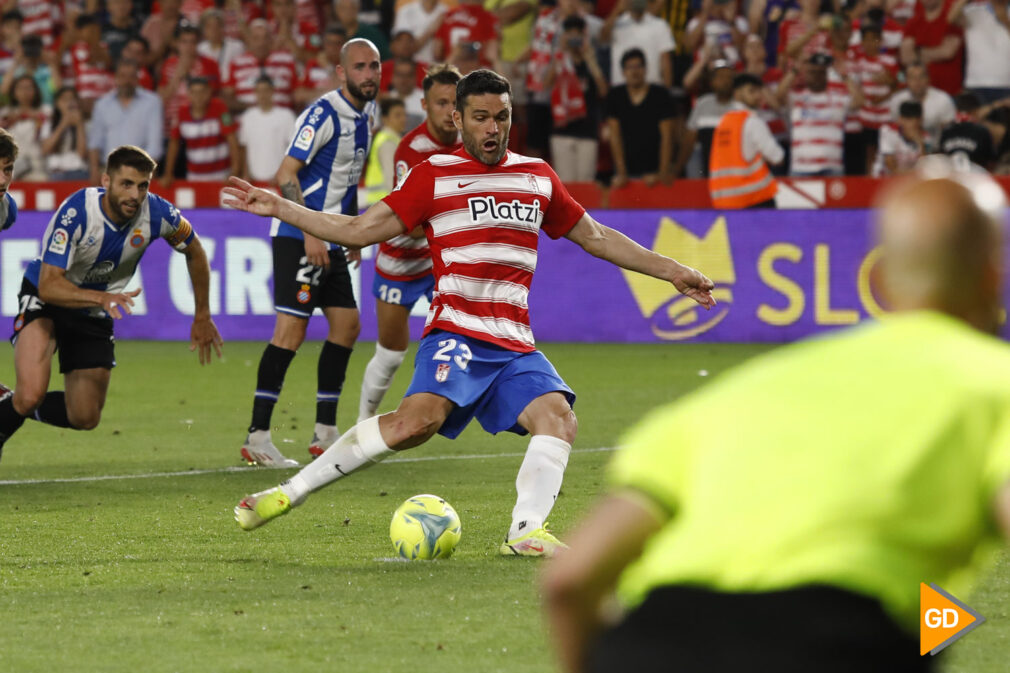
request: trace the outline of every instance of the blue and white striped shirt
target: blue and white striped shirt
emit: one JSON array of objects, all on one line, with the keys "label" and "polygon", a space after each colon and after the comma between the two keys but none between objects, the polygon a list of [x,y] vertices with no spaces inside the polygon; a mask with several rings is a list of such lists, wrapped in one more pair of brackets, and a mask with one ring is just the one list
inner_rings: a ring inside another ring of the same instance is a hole
[{"label": "blue and white striped shirt", "polygon": [[[42,238],[42,254],[28,265],[24,277],[38,288],[42,262],[66,270],[66,279],[79,287],[115,293],[124,291],[146,249],[156,238],[163,238],[179,251],[184,249],[196,238],[192,228],[184,223],[178,210],[169,201],[150,193],[134,217],[123,225],[116,225],[102,212],[101,201],[106,191],[96,186],[77,191],[64,201],[51,220]],[[100,307],[81,309],[95,318],[106,315]]]},{"label": "blue and white striped shirt", "polygon": [[[285,154],[305,163],[298,173],[300,187],[307,207],[313,210],[330,213],[356,214],[358,185],[372,139],[373,125],[376,114],[376,103],[370,100],[360,112],[344,96],[341,89],[323,95],[301,113],[296,122],[296,132]],[[273,218],[270,235],[303,239],[302,231],[289,224]]]}]

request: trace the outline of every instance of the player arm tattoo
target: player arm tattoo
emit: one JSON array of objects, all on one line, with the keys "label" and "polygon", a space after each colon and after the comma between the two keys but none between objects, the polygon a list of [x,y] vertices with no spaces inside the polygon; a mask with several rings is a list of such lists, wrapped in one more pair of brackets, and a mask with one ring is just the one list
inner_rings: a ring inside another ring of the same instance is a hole
[{"label": "player arm tattoo", "polygon": [[299,184],[296,180],[288,180],[280,185],[281,194],[286,198],[300,205],[305,205],[304,197]]}]

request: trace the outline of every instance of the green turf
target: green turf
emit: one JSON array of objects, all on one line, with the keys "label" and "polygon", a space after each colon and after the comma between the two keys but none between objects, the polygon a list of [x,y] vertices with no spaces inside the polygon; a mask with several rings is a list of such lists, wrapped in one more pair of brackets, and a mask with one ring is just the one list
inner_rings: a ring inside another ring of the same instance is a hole
[{"label": "green turf", "polygon": [[[202,475],[0,485],[0,671],[466,671],[554,671],[541,622],[535,582],[539,562],[496,556],[514,498],[513,482],[526,441],[507,434],[493,439],[474,427],[453,443],[439,438],[405,456],[412,462],[390,462],[337,484],[282,521],[252,533],[240,532],[230,514],[241,495],[272,485],[290,472],[247,469],[224,473],[221,468],[235,466],[249,414],[261,344],[228,343],[225,360],[202,370],[183,344],[122,343],[101,427],[86,434],[27,424],[3,451],[0,480],[45,480],[206,470]],[[600,493],[602,469],[612,448],[623,430],[658,402],[677,397],[721,371],[766,348],[753,346],[607,346],[547,344],[543,349],[579,394],[580,435],[551,524],[562,534]],[[435,492],[453,503],[463,521],[463,541],[452,560],[433,563],[395,563],[387,534],[390,514],[403,499],[420,492]],[[1010,566],[1005,562],[971,601],[990,621],[951,648],[951,671],[1003,671],[1009,638]],[[312,432],[317,344],[309,344],[293,363],[276,417],[275,442],[288,454],[301,460]],[[340,421],[343,428],[353,423],[361,374],[372,347],[364,343],[352,359]],[[400,372],[385,406],[393,406],[409,378],[409,367]],[[12,381],[10,359],[0,365],[0,380]],[[713,410],[713,423],[732,411]]]}]

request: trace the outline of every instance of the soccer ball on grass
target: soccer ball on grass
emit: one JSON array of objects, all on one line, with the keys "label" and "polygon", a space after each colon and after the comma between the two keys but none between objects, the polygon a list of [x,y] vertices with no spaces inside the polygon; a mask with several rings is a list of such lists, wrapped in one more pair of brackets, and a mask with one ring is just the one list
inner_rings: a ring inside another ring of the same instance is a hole
[{"label": "soccer ball on grass", "polygon": [[394,513],[390,526],[390,538],[399,555],[409,560],[426,560],[448,558],[456,548],[461,536],[461,524],[456,511],[443,499],[435,495],[423,494],[408,498]]}]

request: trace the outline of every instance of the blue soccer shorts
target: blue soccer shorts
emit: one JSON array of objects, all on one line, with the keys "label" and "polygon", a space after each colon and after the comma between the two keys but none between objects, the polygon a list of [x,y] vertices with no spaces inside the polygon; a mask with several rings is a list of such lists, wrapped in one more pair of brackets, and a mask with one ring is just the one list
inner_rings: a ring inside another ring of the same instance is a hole
[{"label": "blue soccer shorts", "polygon": [[387,303],[412,308],[422,296],[431,301],[433,296],[434,282],[434,276],[429,274],[421,278],[408,281],[396,281],[387,279],[376,271],[372,287],[372,292],[375,297]]},{"label": "blue soccer shorts", "polygon": [[577,397],[541,352],[517,353],[474,338],[437,330],[421,339],[415,362],[414,376],[405,394],[432,393],[447,398],[456,405],[439,430],[439,434],[451,439],[457,437],[475,416],[484,429],[491,434],[507,431],[522,435],[528,432],[518,424],[518,417],[534,399],[550,392],[561,392],[572,406]]}]

